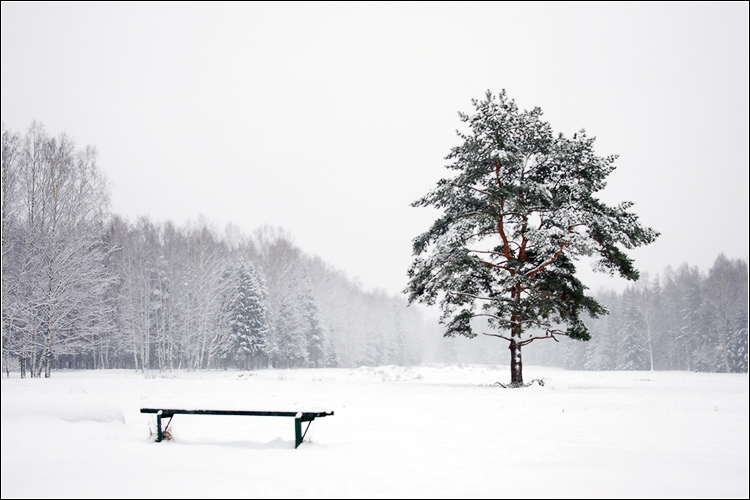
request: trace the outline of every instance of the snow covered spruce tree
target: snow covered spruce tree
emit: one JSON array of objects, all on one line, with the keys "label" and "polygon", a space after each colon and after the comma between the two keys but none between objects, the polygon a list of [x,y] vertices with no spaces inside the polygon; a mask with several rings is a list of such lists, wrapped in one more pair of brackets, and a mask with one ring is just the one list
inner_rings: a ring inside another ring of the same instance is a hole
[{"label": "snow covered spruce tree", "polygon": [[228,323],[233,344],[232,349],[234,356],[244,356],[244,362],[237,361],[246,369],[257,369],[267,365],[267,348],[269,327],[267,319],[267,294],[263,277],[252,262],[241,261],[236,266],[236,283],[231,292]]},{"label": "snow covered spruce tree", "polygon": [[430,229],[413,240],[414,260],[408,272],[409,282],[406,291],[410,302],[418,301],[431,305],[439,301],[442,310],[441,321],[447,328],[444,336],[476,337],[477,318],[484,318],[492,332],[482,332],[509,342],[511,366],[511,387],[523,386],[521,348],[535,340],[563,336],[581,340],[591,339],[583,318],[584,313],[596,318],[608,311],[585,292],[586,288],[576,277],[575,261],[582,256],[596,257],[595,269],[635,280],[640,276],[624,250],[653,242],[659,233],[641,226],[628,201],[612,208],[597,200],[596,193],[605,187],[605,178],[613,171],[616,156],[600,157],[594,154],[594,138],[587,137],[583,130],[569,138],[554,134],[539,108],[521,112],[504,91],[495,97],[489,90],[483,100],[472,100],[476,112],[470,116],[460,112],[460,119],[468,124],[469,132],[457,134],[464,141],[447,155],[454,176],[441,180],[429,194],[413,203],[413,207],[435,207],[443,212]]}]

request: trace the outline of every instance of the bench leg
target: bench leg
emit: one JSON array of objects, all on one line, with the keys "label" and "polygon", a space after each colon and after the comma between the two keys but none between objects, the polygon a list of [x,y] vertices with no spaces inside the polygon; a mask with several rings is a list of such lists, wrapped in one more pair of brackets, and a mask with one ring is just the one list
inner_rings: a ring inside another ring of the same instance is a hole
[{"label": "bench leg", "polygon": [[303,436],[302,435],[301,425],[302,421],[301,417],[295,417],[295,449],[301,445]]},{"label": "bench leg", "polygon": [[163,439],[162,429],[161,425],[162,413],[160,410],[156,415],[157,436],[156,441],[157,442],[161,442]]},{"label": "bench leg", "polygon": [[[174,415],[169,413],[165,414],[160,410],[156,415],[157,435],[156,442],[162,442],[164,435],[164,431],[166,431],[169,426]],[[165,427],[162,431],[162,418],[170,418]]]},{"label": "bench leg", "polygon": [[[312,417],[295,417],[295,449],[301,445],[306,434],[312,422],[316,418]],[[302,422],[307,422],[307,426],[304,433],[302,431]]]}]

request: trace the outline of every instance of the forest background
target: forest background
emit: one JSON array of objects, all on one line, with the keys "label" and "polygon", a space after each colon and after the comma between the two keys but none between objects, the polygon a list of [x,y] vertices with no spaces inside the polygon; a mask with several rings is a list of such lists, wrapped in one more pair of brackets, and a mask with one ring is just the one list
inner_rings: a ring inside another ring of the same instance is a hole
[{"label": "forest background", "polygon": [[[54,369],[129,368],[146,372],[152,370],[243,368],[347,367],[433,363],[498,363],[508,356],[491,338],[445,339],[432,311],[406,306],[406,298],[379,290],[367,290],[343,271],[297,247],[292,236],[278,227],[261,227],[249,236],[230,224],[221,232],[207,219],[182,225],[141,218],[133,223],[110,212],[107,183],[98,166],[95,147],[79,148],[65,133],[53,138],[35,121],[24,134],[2,127],[2,346],[3,372],[48,377]],[[537,343],[527,351],[526,363],[594,370],[680,370],[748,372],[748,261],[728,258],[720,254],[707,272],[685,263],[668,265],[661,275],[643,277],[620,293],[603,289],[595,294],[612,314],[591,321],[592,342]]]}]

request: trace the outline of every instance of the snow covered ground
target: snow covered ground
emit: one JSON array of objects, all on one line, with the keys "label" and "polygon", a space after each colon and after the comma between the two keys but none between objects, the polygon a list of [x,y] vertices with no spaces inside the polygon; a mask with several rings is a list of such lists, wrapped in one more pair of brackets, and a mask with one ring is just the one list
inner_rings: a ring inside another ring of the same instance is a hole
[{"label": "snow covered ground", "polygon": [[[526,380],[543,377],[546,385],[511,391],[491,384],[509,378],[507,366],[422,367],[404,368],[389,366],[380,368],[153,373],[148,376],[127,371],[94,371],[54,372],[52,379],[2,379],[2,498],[40,497],[69,498],[171,497],[186,498],[231,497],[240,498],[377,497],[406,498],[622,497],[655,498],[748,498],[748,375],[680,372],[579,372],[530,366],[525,369]],[[304,443],[295,451],[292,418],[176,415],[171,426],[173,441],[153,443],[154,415],[139,414],[140,407],[303,411],[334,410],[335,415],[314,421]]]}]

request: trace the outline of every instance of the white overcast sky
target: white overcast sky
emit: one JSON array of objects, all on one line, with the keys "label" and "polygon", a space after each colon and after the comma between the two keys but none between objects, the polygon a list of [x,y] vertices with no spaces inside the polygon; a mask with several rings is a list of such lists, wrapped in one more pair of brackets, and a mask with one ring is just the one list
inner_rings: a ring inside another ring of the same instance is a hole
[{"label": "white overcast sky", "polygon": [[[24,133],[33,120],[43,123],[52,136],[66,131],[80,147],[97,146],[100,166],[110,183],[112,211],[133,220],[142,215],[183,224],[203,215],[221,230],[230,221],[249,233],[263,224],[282,226],[305,252],[318,255],[369,287],[396,293],[405,287],[413,238],[428,228],[437,213],[409,206],[447,173],[444,157],[457,142],[458,111],[471,112],[471,99],[505,89],[523,110],[539,106],[555,131],[571,134],[582,128],[597,138],[597,154],[620,156],[603,197],[609,203],[631,200],[643,223],[663,233],[656,243],[633,252],[638,269],[653,274],[686,262],[707,271],[720,252],[733,259],[748,257],[748,2],[668,3],[525,2],[267,3],[241,2],[169,3],[21,3],[2,1],[2,120],[7,128]],[[592,288],[620,286],[616,279],[583,274]]]}]

